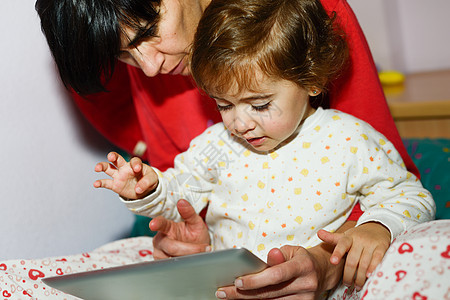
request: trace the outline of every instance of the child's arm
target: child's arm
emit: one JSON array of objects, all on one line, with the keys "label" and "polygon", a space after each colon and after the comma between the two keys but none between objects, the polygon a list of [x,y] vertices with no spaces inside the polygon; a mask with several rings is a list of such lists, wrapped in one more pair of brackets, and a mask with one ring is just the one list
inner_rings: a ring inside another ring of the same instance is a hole
[{"label": "child's arm", "polygon": [[108,162],[100,162],[95,167],[95,172],[103,172],[111,177],[111,179],[102,179],[94,182],[94,188],[104,188],[112,190],[124,198],[131,199],[140,199],[150,194],[158,185],[158,177],[155,171],[149,166],[143,163],[141,159],[134,157],[128,162],[120,155],[115,152],[110,152],[107,156]]},{"label": "child's arm", "polygon": [[343,233],[333,233],[323,230],[319,230],[318,235],[324,242],[331,244],[336,245],[330,258],[331,263],[337,265],[346,254],[347,254],[343,275],[343,283],[350,287],[354,281],[356,290],[361,290],[366,280],[381,261],[390,245],[391,239],[390,231],[380,223],[374,222],[368,222],[348,230]]}]

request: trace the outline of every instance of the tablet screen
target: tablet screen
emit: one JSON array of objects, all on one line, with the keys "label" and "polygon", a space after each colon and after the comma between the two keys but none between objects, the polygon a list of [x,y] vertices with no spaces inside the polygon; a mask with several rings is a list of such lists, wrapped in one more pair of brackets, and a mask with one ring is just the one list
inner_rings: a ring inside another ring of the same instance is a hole
[{"label": "tablet screen", "polygon": [[46,278],[42,279],[44,283],[59,290],[86,300],[95,299],[107,300],[143,299],[215,299],[215,292],[218,287],[232,285],[235,278],[244,275],[259,272],[268,266],[245,248],[235,248],[166,259],[105,269]]}]

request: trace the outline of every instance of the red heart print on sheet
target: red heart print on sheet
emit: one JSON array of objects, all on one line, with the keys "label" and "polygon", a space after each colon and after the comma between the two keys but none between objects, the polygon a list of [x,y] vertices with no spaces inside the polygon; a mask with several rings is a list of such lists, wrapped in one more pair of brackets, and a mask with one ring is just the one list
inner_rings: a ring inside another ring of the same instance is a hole
[{"label": "red heart print on sheet", "polygon": [[6,271],[7,269],[7,268],[6,264],[2,263],[1,265],[0,263],[0,270],[2,271]]},{"label": "red heart print on sheet", "polygon": [[450,245],[448,245],[447,248],[447,250],[441,253],[441,256],[445,258],[450,259]]},{"label": "red heart print on sheet", "polygon": [[2,294],[3,296],[3,297],[7,298],[11,297],[11,295],[8,291],[4,290]]},{"label": "red heart print on sheet", "polygon": [[59,275],[63,275],[62,269],[60,268],[59,267],[56,271],[56,274]]},{"label": "red heart print on sheet", "polygon": [[427,297],[422,295],[418,292],[415,292],[413,295],[413,300],[426,300],[429,298]]},{"label": "red heart print on sheet", "polygon": [[413,251],[413,247],[408,243],[402,243],[404,244],[400,245],[398,252],[401,254],[405,253],[406,252],[412,253]]},{"label": "red heart print on sheet", "polygon": [[42,272],[38,270],[34,269],[30,269],[28,273],[30,279],[34,280],[38,280],[36,279],[45,277],[45,274]]},{"label": "red heart print on sheet", "polygon": [[395,273],[396,277],[396,282],[399,282],[400,281],[406,276],[407,272],[403,270],[400,270]]},{"label": "red heart print on sheet", "polygon": [[143,257],[150,255],[152,255],[152,252],[149,250],[140,250],[139,253],[140,256]]}]

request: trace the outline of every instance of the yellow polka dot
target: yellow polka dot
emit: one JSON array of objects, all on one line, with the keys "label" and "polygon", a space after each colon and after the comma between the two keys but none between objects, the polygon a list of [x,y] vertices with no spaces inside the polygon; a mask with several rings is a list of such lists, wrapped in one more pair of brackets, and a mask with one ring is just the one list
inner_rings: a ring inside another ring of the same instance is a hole
[{"label": "yellow polka dot", "polygon": [[247,150],[246,151],[245,150],[243,154],[246,158],[247,157],[251,154],[251,151]]},{"label": "yellow polka dot", "polygon": [[223,146],[225,144],[223,140],[219,140],[218,143],[219,146]]},{"label": "yellow polka dot", "polygon": [[294,239],[295,235],[287,235],[287,239],[288,241],[292,241]]},{"label": "yellow polka dot", "polygon": [[264,213],[264,208],[262,208],[257,212],[260,213]]},{"label": "yellow polka dot", "polygon": [[226,167],[226,163],[222,161],[221,161],[218,163],[219,167]]},{"label": "yellow polka dot", "polygon": [[206,157],[202,160],[206,163],[209,161],[209,157]]},{"label": "yellow polka dot", "polygon": [[421,191],[418,195],[418,196],[423,198],[427,198],[427,196],[423,193]]},{"label": "yellow polka dot", "polygon": [[394,178],[390,177],[388,177],[387,180],[391,182],[394,182]]},{"label": "yellow polka dot", "polygon": [[407,179],[410,179],[411,178],[413,174],[409,172],[407,172]]},{"label": "yellow polka dot", "polygon": [[411,218],[411,216],[408,210],[405,210],[403,213],[406,217]]},{"label": "yellow polka dot", "polygon": [[260,251],[266,250],[265,249],[265,245],[264,244],[260,244],[257,246],[257,250]]},{"label": "yellow polka dot", "polygon": [[301,224],[303,222],[303,218],[300,216],[298,216],[293,220],[299,224]]},{"label": "yellow polka dot", "polygon": [[369,172],[367,167],[364,167],[363,169],[363,173],[366,174],[370,173]]},{"label": "yellow polka dot", "polygon": [[243,232],[239,232],[237,235],[238,239],[241,239],[243,236]]},{"label": "yellow polka dot", "polygon": [[258,182],[257,186],[261,189],[262,189],[266,186],[265,185],[262,181],[258,181]]},{"label": "yellow polka dot", "polygon": [[241,196],[241,197],[243,201],[248,201],[248,196],[249,195],[245,194]]},{"label": "yellow polka dot", "polygon": [[342,200],[346,199],[347,196],[346,193],[342,193],[341,198]]},{"label": "yellow polka dot", "polygon": [[255,224],[251,221],[249,221],[248,226],[252,231],[255,227]]},{"label": "yellow polka dot", "polygon": [[318,211],[324,208],[322,206],[320,203],[316,203],[315,205],[314,203],[314,207],[315,211]]},{"label": "yellow polka dot", "polygon": [[365,134],[361,134],[361,138],[362,137],[366,140],[368,140],[368,136]]},{"label": "yellow polka dot", "polygon": [[358,148],[356,147],[351,147],[350,150],[351,153],[356,154],[358,150]]},{"label": "yellow polka dot", "polygon": [[309,171],[306,169],[302,169],[300,173],[304,176],[306,177],[308,175]]},{"label": "yellow polka dot", "polygon": [[328,157],[322,157],[321,160],[322,164],[324,164],[330,161]]},{"label": "yellow polka dot", "polygon": [[262,168],[264,169],[268,169],[269,167],[269,166],[268,162],[264,162]]},{"label": "yellow polka dot", "polygon": [[321,127],[322,126],[317,126],[313,129],[318,132],[319,130],[320,132]]},{"label": "yellow polka dot", "polygon": [[338,116],[336,115],[331,118],[336,121],[342,119]]},{"label": "yellow polka dot", "polygon": [[227,207],[227,203],[225,201],[221,206],[221,207],[226,208]]},{"label": "yellow polka dot", "polygon": [[302,190],[301,188],[294,188],[294,194],[296,195],[300,195]]},{"label": "yellow polka dot", "polygon": [[272,159],[275,159],[279,156],[278,153],[274,152],[273,151],[270,155]]},{"label": "yellow polka dot", "polygon": [[303,148],[306,149],[310,148],[311,144],[310,142],[304,142],[303,144]]},{"label": "yellow polka dot", "polygon": [[379,142],[379,144],[383,146],[384,145],[386,144],[386,141],[382,139],[380,139]]}]

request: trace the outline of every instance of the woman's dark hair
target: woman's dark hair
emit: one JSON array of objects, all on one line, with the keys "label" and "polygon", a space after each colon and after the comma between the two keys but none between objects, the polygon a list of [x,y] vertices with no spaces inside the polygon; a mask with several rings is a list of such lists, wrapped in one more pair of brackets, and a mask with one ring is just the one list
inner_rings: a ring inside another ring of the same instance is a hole
[{"label": "woman's dark hair", "polygon": [[58,68],[60,76],[65,86],[73,88],[78,94],[89,94],[106,90],[105,85],[112,75],[121,47],[121,37],[126,36],[123,28],[129,28],[137,35],[128,39],[129,45],[136,45],[143,39],[157,34],[157,25],[159,18],[160,0],[37,0],[35,6],[41,21],[41,27]]},{"label": "woman's dark hair", "polygon": [[318,88],[325,92],[329,82],[336,78],[345,65],[348,57],[348,48],[344,37],[334,21],[335,16],[330,18],[318,0],[213,0],[204,13],[200,21],[191,51],[191,73],[199,87],[209,93],[226,93],[235,83],[239,91],[243,88],[251,90],[257,80],[255,72],[261,71],[266,75],[291,81],[304,88]]}]

